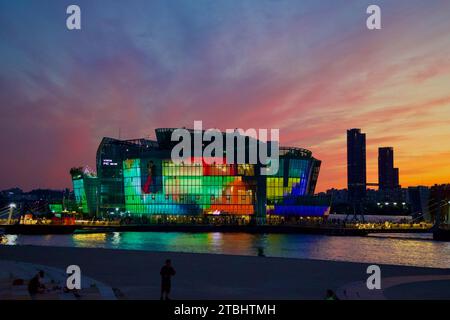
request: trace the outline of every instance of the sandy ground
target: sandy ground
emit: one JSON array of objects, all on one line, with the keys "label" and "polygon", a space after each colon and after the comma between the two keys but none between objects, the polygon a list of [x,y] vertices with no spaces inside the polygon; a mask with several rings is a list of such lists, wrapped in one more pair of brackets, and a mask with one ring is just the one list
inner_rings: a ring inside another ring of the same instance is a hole
[{"label": "sandy ground", "polygon": [[84,275],[118,289],[123,293],[125,299],[159,299],[160,278],[159,271],[165,260],[170,257],[177,272],[172,283],[172,299],[323,299],[326,289],[330,288],[338,292],[341,298],[366,299],[424,299],[429,298],[450,299],[450,269],[438,269],[381,265],[382,283],[384,278],[390,286],[384,290],[368,290],[365,285],[368,276],[366,270],[369,264],[299,259],[238,256],[225,255],[161,252],[55,247],[20,246],[0,246],[0,260],[20,261],[44,265],[64,270],[69,265],[74,264],[79,265]]}]

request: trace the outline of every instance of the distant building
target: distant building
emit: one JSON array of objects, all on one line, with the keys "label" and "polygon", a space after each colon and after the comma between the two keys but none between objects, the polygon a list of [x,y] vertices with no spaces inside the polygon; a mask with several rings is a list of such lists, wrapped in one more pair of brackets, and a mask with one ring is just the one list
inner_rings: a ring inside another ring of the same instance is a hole
[{"label": "distant building", "polygon": [[430,221],[431,219],[429,211],[429,205],[430,191],[428,187],[424,186],[416,186],[412,187],[408,187],[407,196],[407,200],[411,208],[411,212],[413,216],[419,216],[423,215],[423,216],[426,221]]},{"label": "distant building", "polygon": [[376,190],[372,189],[368,189],[366,193],[366,198],[367,202],[383,202],[381,203],[389,202],[398,203],[405,202],[407,199],[407,189],[395,188],[397,189]]},{"label": "distant building", "polygon": [[442,223],[450,224],[450,184],[442,184],[440,185],[435,185],[430,188],[429,206],[430,214],[432,220],[437,221],[437,220]]},{"label": "distant building", "polygon": [[378,150],[378,170],[379,190],[391,190],[399,187],[399,172],[398,168],[394,168],[394,151],[392,147],[380,147]]},{"label": "distant building", "polygon": [[25,192],[19,188],[13,188],[9,189],[0,191],[0,197],[6,201],[13,202],[36,201],[60,201],[64,196],[68,197],[69,190],[62,190],[40,189],[35,189],[28,192]]},{"label": "distant building", "polygon": [[329,189],[325,192],[318,194],[320,195],[330,197],[332,205],[331,208],[331,213],[344,214],[352,214],[359,209],[358,214],[381,215],[410,215],[411,211],[411,207],[409,204],[407,194],[407,189],[403,189],[399,188],[391,190],[379,190],[367,188],[365,198],[356,205],[348,200],[348,193],[347,189]]},{"label": "distant building", "polygon": [[365,133],[361,133],[361,129],[351,129],[347,131],[347,167],[348,191],[349,201],[356,202],[361,201],[366,195],[366,187],[367,183],[366,178],[366,137]]},{"label": "distant building", "polygon": [[337,189],[333,188],[326,190],[326,192],[322,194],[331,198],[332,203],[348,203],[348,190],[346,189]]},{"label": "distant building", "polygon": [[399,179],[399,168],[393,168],[394,174],[393,173],[394,188],[399,188],[401,187]]}]

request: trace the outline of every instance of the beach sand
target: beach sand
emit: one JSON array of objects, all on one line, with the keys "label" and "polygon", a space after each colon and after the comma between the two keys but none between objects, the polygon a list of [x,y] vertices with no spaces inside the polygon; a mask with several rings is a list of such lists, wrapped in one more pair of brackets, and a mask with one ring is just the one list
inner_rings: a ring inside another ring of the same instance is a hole
[{"label": "beach sand", "polygon": [[335,290],[341,299],[424,299],[429,298],[450,299],[450,269],[436,269],[401,266],[381,265],[382,290],[368,290],[365,284],[368,277],[366,271],[369,264],[329,261],[282,258],[164,252],[56,247],[22,246],[0,246],[0,260],[18,261],[44,265],[65,270],[68,265],[74,264],[80,266],[82,274],[117,289],[124,295],[119,297],[125,299],[159,299],[160,281],[159,271],[165,260],[170,258],[177,273],[172,282],[172,299],[188,299],[323,299],[327,288]]}]

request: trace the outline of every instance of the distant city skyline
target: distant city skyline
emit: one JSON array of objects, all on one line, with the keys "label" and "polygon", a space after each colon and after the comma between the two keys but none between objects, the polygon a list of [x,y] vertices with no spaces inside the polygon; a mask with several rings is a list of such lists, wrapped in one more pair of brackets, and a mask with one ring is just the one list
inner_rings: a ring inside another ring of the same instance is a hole
[{"label": "distant city skyline", "polygon": [[83,28],[78,31],[67,31],[65,21],[67,4],[56,0],[40,1],[16,1],[0,0],[0,148],[2,152],[0,171],[0,190],[16,186],[23,189],[71,187],[69,168],[82,164],[95,168],[95,151],[103,136],[127,138],[151,137],[155,128],[190,126],[194,120],[201,120],[210,128],[279,128],[281,144],[308,148],[322,163],[316,191],[346,187],[346,129],[361,128],[367,135],[367,182],[378,181],[378,146],[392,146],[395,151],[395,167],[400,168],[401,186],[429,185],[450,182],[450,94],[447,87],[450,82],[450,19],[450,2],[437,0],[376,1],[383,11],[383,30],[368,31],[365,23],[367,6],[373,2],[368,0],[338,1],[238,0],[220,1],[122,1],[112,0],[107,3],[80,0],[76,3],[82,8]]}]

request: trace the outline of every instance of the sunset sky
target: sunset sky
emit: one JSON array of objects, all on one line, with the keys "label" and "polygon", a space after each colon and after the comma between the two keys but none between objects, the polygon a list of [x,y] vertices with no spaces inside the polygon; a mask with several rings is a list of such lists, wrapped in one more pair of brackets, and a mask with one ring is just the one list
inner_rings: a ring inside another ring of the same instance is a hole
[{"label": "sunset sky", "polygon": [[[323,161],[317,191],[346,187],[346,128],[360,128],[367,133],[368,182],[377,182],[377,147],[392,145],[395,149],[395,165],[400,168],[400,183],[404,186],[450,182],[450,0],[309,0],[224,0],[66,1],[0,0],[0,189],[18,186],[24,189],[71,187],[69,168],[86,164],[94,169],[96,148],[103,136],[118,137],[120,128],[121,138],[154,137],[154,129],[160,127],[193,127],[193,120],[202,120],[206,128],[279,128],[282,144],[307,148]],[[78,3],[82,12],[82,31],[66,30],[66,6]],[[366,9],[369,4],[378,4],[382,10],[382,30],[369,31],[366,27]]]}]

